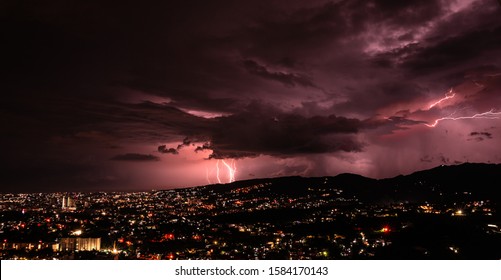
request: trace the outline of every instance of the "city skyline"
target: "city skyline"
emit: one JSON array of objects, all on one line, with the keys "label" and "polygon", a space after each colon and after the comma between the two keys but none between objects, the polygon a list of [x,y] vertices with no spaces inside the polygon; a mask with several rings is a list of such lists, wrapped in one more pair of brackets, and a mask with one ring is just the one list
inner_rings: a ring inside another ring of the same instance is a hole
[{"label": "city skyline", "polygon": [[0,199],[0,260],[55,259],[205,260],[260,259],[310,260],[423,259],[469,259],[492,260],[501,258],[501,222],[498,215],[500,194],[501,164],[464,164],[455,166],[443,166],[409,175],[386,180],[375,180],[347,174],[334,177],[305,178],[291,177],[260,179],[192,188],[130,192],[71,192],[16,194],[1,194]]},{"label": "city skyline", "polygon": [[342,173],[354,173],[373,178],[386,178],[431,168],[442,164],[451,165],[469,162],[501,163],[499,134],[501,117],[501,5],[496,1],[463,0],[451,1],[278,1],[206,1],[183,3],[160,2],[151,6],[127,1],[118,5],[97,2],[61,1],[27,4],[11,1],[1,4],[0,15],[5,40],[0,79],[4,94],[0,109],[2,134],[0,144],[5,164],[0,181],[1,192],[104,191],[188,187],[250,179],[286,176],[330,176]]}]

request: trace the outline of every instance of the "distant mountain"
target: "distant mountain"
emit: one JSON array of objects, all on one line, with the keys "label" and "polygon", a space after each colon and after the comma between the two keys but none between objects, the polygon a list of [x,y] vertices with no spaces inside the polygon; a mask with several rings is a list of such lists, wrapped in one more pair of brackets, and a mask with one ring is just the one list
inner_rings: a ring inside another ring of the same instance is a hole
[{"label": "distant mountain", "polygon": [[354,196],[365,202],[391,203],[402,201],[412,202],[417,201],[444,201],[450,199],[456,201],[462,197],[497,201],[501,200],[501,164],[466,163],[459,165],[445,166],[443,165],[432,169],[416,172],[409,175],[401,175],[391,178],[377,180],[354,174],[346,173],[331,177],[312,177],[308,178],[296,176],[289,177],[254,179],[225,184],[211,185],[202,188],[216,192],[223,192],[261,184],[265,186],[263,190],[279,194],[297,195],[306,193],[310,188],[324,188],[334,192],[342,189],[344,196]]},{"label": "distant mountain", "polygon": [[405,176],[399,176],[389,179],[379,180],[379,185],[383,187],[391,188],[395,191],[400,192],[408,196],[421,194],[432,199],[439,199],[444,196],[450,196],[465,195],[480,199],[501,200],[501,164],[463,163],[465,164],[448,166],[443,165],[432,169],[421,171]]}]

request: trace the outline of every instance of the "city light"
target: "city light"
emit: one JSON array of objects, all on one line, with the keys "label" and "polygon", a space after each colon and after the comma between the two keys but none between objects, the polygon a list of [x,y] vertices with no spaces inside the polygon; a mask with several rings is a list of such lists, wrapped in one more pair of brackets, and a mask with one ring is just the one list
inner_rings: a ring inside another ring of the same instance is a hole
[{"label": "city light", "polygon": [[[72,194],[77,209],[73,211],[63,210],[57,200],[65,194],[4,194],[0,201],[0,208],[15,214],[26,208],[26,214],[13,216],[13,220],[0,221],[1,254],[5,259],[20,258],[69,258],[120,259],[267,259],[273,256],[290,259],[377,259],[383,247],[395,246],[401,233],[421,232],[420,219],[437,219],[455,221],[457,217],[472,213],[471,225],[483,230],[485,241],[501,237],[494,205],[489,199],[478,199],[469,195],[470,191],[460,193],[468,198],[460,201],[452,199],[434,203],[429,200],[412,202],[398,201],[391,203],[367,203],[338,184],[326,185],[324,180],[302,178],[291,182],[288,178],[285,184],[279,179],[274,179],[242,181],[235,185],[203,187],[141,192],[78,193]],[[461,251],[463,244],[455,242],[453,247],[448,240],[438,235],[440,242],[425,246],[420,257],[427,258],[436,256],[428,253],[438,249],[426,247],[435,245],[462,256],[470,253]],[[38,232],[36,242],[23,242],[23,238],[33,230]],[[226,175],[227,167],[220,159],[220,172]],[[422,241],[435,236],[420,235]],[[452,235],[457,229],[453,227],[447,234]],[[233,168],[231,160],[225,160],[226,164]],[[454,198],[455,193],[448,193],[446,197]],[[293,191],[285,192],[290,186],[294,186]],[[491,250],[484,246],[480,250]]]}]

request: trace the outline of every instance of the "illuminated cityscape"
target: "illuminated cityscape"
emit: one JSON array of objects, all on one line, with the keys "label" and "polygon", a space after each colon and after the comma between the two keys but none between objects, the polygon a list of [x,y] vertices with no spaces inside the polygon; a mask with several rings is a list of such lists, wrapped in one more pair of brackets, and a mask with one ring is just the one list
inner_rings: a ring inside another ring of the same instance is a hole
[{"label": "illuminated cityscape", "polygon": [[[231,184],[206,186],[194,188],[140,192],[110,192],[3,194],[0,201],[2,242],[0,254],[2,259],[397,259],[497,259],[501,257],[501,225],[496,202],[470,192],[453,192],[432,182],[412,181],[424,193],[430,192],[426,199],[408,200],[392,195],[400,189],[385,190],[378,194],[363,192],[371,187],[370,179],[346,174],[341,176],[312,178],[289,177],[236,182]],[[408,180],[425,177],[435,169],[417,176],[396,177],[384,184],[391,185]],[[341,185],[362,184],[366,184],[358,189]],[[448,172],[452,167],[441,167],[439,172]],[[69,210],[66,203],[71,198],[74,204]],[[499,170],[499,165],[488,166]]]},{"label": "illuminated cityscape", "polygon": [[[152,262],[97,262],[96,266],[71,267],[84,262],[71,261],[61,269],[49,267],[58,261],[3,261],[8,260],[165,260],[169,267],[187,260],[220,260],[231,266],[231,260],[302,260],[281,262],[290,268],[269,267],[269,276],[282,275],[303,260],[501,260],[501,0],[407,1],[378,0],[126,1],[33,1],[1,0],[0,121],[0,260],[11,265],[14,280],[22,262],[41,280],[40,262],[49,272],[49,279],[60,275],[107,278],[146,278],[153,269],[111,269],[115,264]],[[389,261],[390,273],[428,279],[411,273],[432,271],[419,264],[405,275],[392,268],[398,266]],[[465,277],[488,278],[480,273],[488,270],[471,266],[472,274],[463,273]],[[357,269],[378,276],[387,276],[357,262]],[[338,262],[319,261],[332,267],[329,278],[337,271]],[[436,268],[462,274],[440,263]],[[163,267],[157,274],[173,279]],[[18,277],[34,278],[30,273]]]}]

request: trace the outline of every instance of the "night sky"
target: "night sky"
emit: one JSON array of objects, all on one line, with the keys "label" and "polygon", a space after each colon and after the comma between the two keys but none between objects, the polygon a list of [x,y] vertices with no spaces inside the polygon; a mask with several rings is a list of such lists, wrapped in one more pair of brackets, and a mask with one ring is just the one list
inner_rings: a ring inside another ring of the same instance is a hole
[{"label": "night sky", "polygon": [[377,1],[366,0],[342,1],[74,1],[68,0],[34,1],[8,0],[0,2],[0,93],[0,144],[1,154],[0,191],[5,192],[96,190],[144,190],[202,185],[219,182],[230,181],[230,169],[235,168],[235,180],[295,175],[306,176],[334,175],[348,172],[376,178],[391,177],[445,164],[449,165],[467,162],[501,163],[501,4],[497,0]]}]

